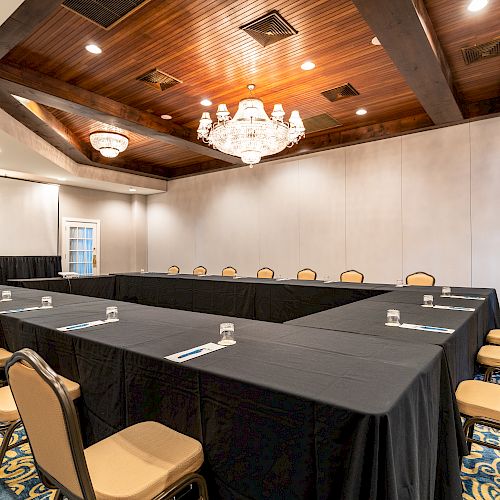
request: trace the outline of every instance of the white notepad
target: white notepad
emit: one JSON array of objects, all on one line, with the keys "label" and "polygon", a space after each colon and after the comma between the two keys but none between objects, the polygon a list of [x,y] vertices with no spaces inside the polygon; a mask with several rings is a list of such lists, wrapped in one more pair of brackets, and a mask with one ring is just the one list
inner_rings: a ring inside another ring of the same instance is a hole
[{"label": "white notepad", "polygon": [[481,300],[483,301],[487,299],[484,297],[471,296],[455,295],[441,295],[441,297],[446,298],[462,299],[471,300]]},{"label": "white notepad", "polygon": [[0,311],[0,314],[8,314],[24,312],[38,310],[52,309],[52,306],[47,307],[43,307],[39,306],[37,307],[30,307],[14,309],[4,311]]},{"label": "white notepad", "polygon": [[[453,310],[459,311],[463,311],[474,312],[475,310],[475,308],[462,307],[456,306],[436,305],[431,306],[436,309]],[[426,306],[421,306],[424,307],[428,307]]]},{"label": "white notepad", "polygon": [[197,357],[228,347],[224,345],[219,345],[215,343],[209,343],[198,346],[176,353],[163,358],[174,362],[181,363]]},{"label": "white notepad", "polygon": [[401,328],[417,330],[434,332],[439,333],[443,333],[450,334],[456,332],[454,331],[456,330],[447,328],[424,325],[412,324],[404,323],[398,326]]}]

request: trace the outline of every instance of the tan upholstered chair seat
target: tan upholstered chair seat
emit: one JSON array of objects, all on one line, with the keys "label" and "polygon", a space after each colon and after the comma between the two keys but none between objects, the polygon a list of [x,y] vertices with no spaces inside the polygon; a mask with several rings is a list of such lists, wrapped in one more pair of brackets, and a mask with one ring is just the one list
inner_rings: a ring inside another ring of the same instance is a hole
[{"label": "tan upholstered chair seat", "polygon": [[12,353],[11,352],[6,350],[7,349],[0,348],[0,368],[4,368],[8,360],[9,360],[12,355]]},{"label": "tan upholstered chair seat", "polygon": [[357,271],[353,270],[343,272],[340,276],[340,281],[343,282],[359,283],[363,283],[364,279],[364,278],[363,274]]},{"label": "tan upholstered chair seat", "polygon": [[495,367],[500,367],[500,346],[490,345],[486,345],[480,348],[477,357],[478,364],[479,363],[486,366]]},{"label": "tan upholstered chair seat", "polygon": [[[10,388],[6,386],[0,388],[0,422],[12,422],[19,419],[19,415],[15,401]],[[73,400],[78,398],[80,395],[80,388],[79,384],[70,380],[60,376],[64,385],[68,391],[70,396]]]},{"label": "tan upholstered chair seat", "polygon": [[127,428],[93,445],[84,451],[92,483],[98,500],[110,500],[114,499],[139,500],[151,499],[188,473],[194,472],[200,468],[203,462],[203,452],[201,444],[193,439],[155,422],[143,422]]},{"label": "tan upholstered chair seat", "polygon": [[435,278],[433,276],[423,272],[418,272],[408,275],[406,278],[406,284],[413,286],[434,286],[435,282]]},{"label": "tan upholstered chair seat", "polygon": [[500,385],[476,380],[468,380],[460,383],[456,392],[456,397],[460,413],[472,417],[484,417],[500,421]]},{"label": "tan upholstered chair seat", "polygon": [[488,343],[493,344],[500,345],[500,329],[494,329],[489,332],[486,339]]},{"label": "tan upholstered chair seat", "polygon": [[268,268],[261,268],[257,273],[257,278],[266,279],[272,279],[274,276],[274,272],[272,269]]}]

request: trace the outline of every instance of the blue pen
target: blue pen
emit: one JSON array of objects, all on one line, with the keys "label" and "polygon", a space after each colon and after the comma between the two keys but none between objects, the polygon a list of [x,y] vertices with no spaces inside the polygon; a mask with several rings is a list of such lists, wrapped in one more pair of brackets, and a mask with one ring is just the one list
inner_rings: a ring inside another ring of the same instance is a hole
[{"label": "blue pen", "polygon": [[196,354],[205,350],[204,348],[200,348],[183,354],[178,356],[178,360],[179,359],[195,354]]},{"label": "blue pen", "polygon": [[427,330],[444,331],[448,331],[448,329],[447,328],[437,327],[425,326],[421,326],[421,328]]}]

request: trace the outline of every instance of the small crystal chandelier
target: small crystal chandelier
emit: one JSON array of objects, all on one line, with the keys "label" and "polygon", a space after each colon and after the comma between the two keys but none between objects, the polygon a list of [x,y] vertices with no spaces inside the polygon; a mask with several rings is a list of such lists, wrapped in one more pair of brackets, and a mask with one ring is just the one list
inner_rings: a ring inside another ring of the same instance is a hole
[{"label": "small crystal chandelier", "polygon": [[[260,162],[262,157],[275,154],[298,143],[305,135],[305,129],[298,111],[292,111],[288,123],[283,121],[285,114],[282,104],[275,104],[270,119],[264,109],[263,101],[251,96],[240,101],[238,110],[232,120],[226,104],[219,104],[217,111],[217,123],[213,123],[208,111],[202,114],[198,130],[198,139],[227,154],[240,157],[243,162],[252,166]],[[251,92],[255,89],[255,85],[251,84],[247,87]]]},{"label": "small crystal chandelier", "polygon": [[125,135],[112,131],[97,131],[91,133],[89,137],[91,145],[105,157],[109,158],[113,158],[117,157],[119,153],[125,151],[128,146],[130,140]]}]

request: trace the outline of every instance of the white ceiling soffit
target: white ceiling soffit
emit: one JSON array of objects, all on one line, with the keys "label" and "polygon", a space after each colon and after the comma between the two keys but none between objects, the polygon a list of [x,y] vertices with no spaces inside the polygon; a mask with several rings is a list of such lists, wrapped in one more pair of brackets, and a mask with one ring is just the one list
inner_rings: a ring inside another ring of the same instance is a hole
[{"label": "white ceiling soffit", "polygon": [[17,177],[40,181],[120,193],[132,194],[130,189],[136,189],[132,193],[145,195],[161,193],[167,191],[167,181],[158,179],[91,166],[78,164],[38,136],[0,108],[0,176]]}]

